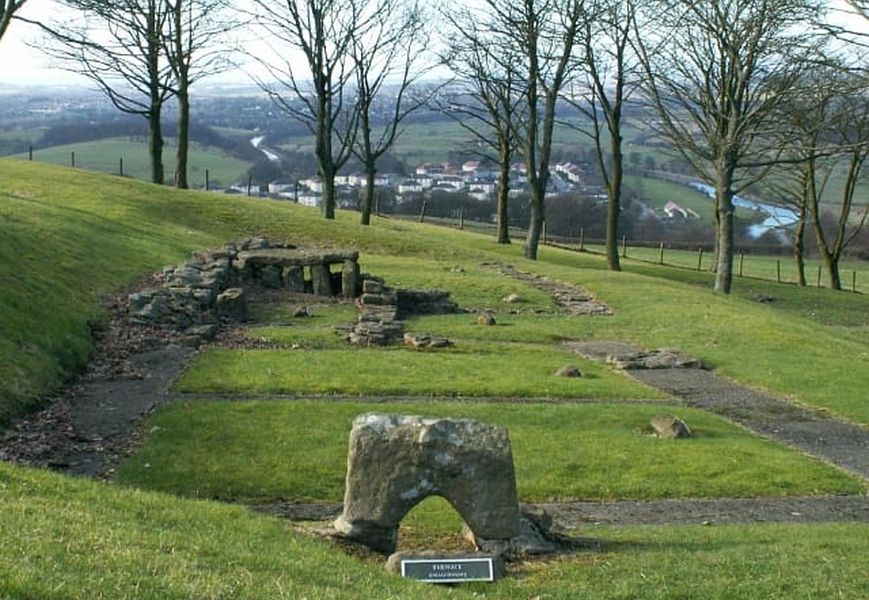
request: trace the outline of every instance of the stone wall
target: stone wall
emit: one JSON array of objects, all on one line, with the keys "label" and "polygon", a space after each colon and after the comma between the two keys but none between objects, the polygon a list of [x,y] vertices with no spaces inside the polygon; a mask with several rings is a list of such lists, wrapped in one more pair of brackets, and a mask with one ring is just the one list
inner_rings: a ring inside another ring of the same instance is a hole
[{"label": "stone wall", "polygon": [[[227,245],[220,249],[195,253],[191,260],[179,266],[164,268],[159,278],[159,285],[130,295],[128,305],[130,321],[136,324],[160,326],[179,331],[193,327],[243,321],[246,315],[246,297],[243,286],[256,284],[269,288],[331,296],[339,294],[351,298],[357,296],[361,290],[356,251],[300,249],[282,242],[271,242],[263,238],[251,238]],[[330,267],[335,264],[341,264],[340,272],[332,273]]]}]

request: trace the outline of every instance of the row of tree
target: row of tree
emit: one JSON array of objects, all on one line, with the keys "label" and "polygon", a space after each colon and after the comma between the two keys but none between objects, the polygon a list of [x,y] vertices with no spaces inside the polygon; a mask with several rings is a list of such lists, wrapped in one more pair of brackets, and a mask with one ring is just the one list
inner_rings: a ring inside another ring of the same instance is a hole
[{"label": "row of tree", "polygon": [[[733,272],[734,196],[765,179],[779,164],[795,167],[787,188],[803,215],[813,215],[819,224],[823,173],[848,156],[840,230],[833,241],[826,238],[820,226],[814,228],[831,272],[831,287],[839,287],[837,260],[853,231],[852,201],[869,145],[866,121],[867,68],[851,59],[866,50],[865,36],[826,24],[824,0],[503,0],[480,0],[463,7],[451,3],[426,13],[411,0],[248,0],[246,10],[222,0],[62,0],[82,15],[81,20],[39,24],[56,42],[48,52],[95,81],[119,109],[146,117],[149,121],[154,182],[162,182],[160,114],[167,97],[179,98],[177,184],[185,187],[190,85],[198,78],[229,66],[222,36],[244,23],[266,32],[276,59],[256,56],[269,75],[255,79],[282,112],[305,126],[315,139],[314,153],[323,185],[323,216],[334,219],[336,173],[354,155],[364,167],[369,180],[362,208],[362,223],[369,224],[377,163],[401,133],[403,118],[422,105],[434,106],[455,118],[500,165],[498,206],[499,242],[509,243],[507,190],[513,156],[524,160],[530,200],[524,255],[535,260],[544,221],[553,136],[561,105],[569,104],[586,116],[581,132],[592,140],[608,201],[606,236],[609,268],[619,270],[618,227],[622,192],[624,119],[627,99],[648,104],[656,112],[655,132],[669,141],[697,176],[715,187],[716,292],[730,293]],[[448,66],[456,78],[443,86],[413,86],[420,72],[434,63]],[[7,0],[0,21],[0,33],[23,1]],[[866,19],[866,3],[854,0],[854,13]]]}]

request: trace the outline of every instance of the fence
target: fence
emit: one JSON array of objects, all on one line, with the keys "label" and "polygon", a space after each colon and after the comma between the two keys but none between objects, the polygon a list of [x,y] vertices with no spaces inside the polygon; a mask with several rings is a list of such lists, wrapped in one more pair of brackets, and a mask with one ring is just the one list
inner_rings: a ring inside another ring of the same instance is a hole
[{"label": "fence", "polygon": [[[701,272],[714,272],[715,263],[714,245],[710,244],[671,243],[659,242],[629,242],[623,235],[620,244],[620,257],[656,265],[688,269]],[[758,245],[737,246],[734,258],[734,277],[772,281],[779,283],[797,283],[795,260],[774,255],[791,252],[790,247]],[[543,244],[574,251],[600,253],[605,252],[605,242],[601,240],[586,240],[582,234],[575,238],[561,236],[555,237],[547,236],[544,227]],[[826,287],[824,265],[817,258],[806,258],[805,263],[805,277],[808,284],[820,288]],[[866,274],[866,268],[856,269],[845,268],[847,263],[839,265],[842,289],[857,293],[863,293],[858,286],[858,273]]]}]

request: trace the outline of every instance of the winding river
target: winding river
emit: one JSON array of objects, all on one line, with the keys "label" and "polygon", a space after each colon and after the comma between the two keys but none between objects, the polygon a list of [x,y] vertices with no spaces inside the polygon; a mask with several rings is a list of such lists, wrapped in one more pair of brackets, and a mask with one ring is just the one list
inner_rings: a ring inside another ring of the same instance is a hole
[{"label": "winding river", "polygon": [[[759,224],[752,225],[749,229],[749,235],[754,238],[760,237],[768,231],[790,228],[798,221],[798,214],[794,209],[784,206],[751,200],[740,196],[734,196],[733,201],[734,205],[740,207],[762,212],[767,215],[764,221]],[[692,181],[686,185],[699,191],[714,201],[715,195],[715,190],[713,186],[697,181]]]}]

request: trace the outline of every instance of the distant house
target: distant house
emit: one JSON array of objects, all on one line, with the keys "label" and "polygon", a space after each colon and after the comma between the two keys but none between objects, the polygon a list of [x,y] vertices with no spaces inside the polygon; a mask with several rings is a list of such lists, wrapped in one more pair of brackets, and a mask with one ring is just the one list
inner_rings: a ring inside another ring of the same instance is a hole
[{"label": "distant house", "polygon": [[402,183],[398,185],[397,192],[399,195],[413,193],[419,193],[423,192],[425,188],[419,180],[415,179],[405,179]]},{"label": "distant house", "polygon": [[323,190],[323,184],[322,179],[318,176],[314,176],[299,181],[300,185],[304,186],[307,190],[321,194],[322,194]]},{"label": "distant house", "polygon": [[679,217],[684,218],[688,218],[690,213],[675,203],[671,201],[665,205],[663,210],[668,217],[671,218]]},{"label": "distant house", "polygon": [[485,180],[474,180],[468,184],[469,195],[479,200],[483,201],[488,199],[493,195],[494,195],[497,189],[497,183]]},{"label": "distant house", "polygon": [[268,191],[269,195],[285,197],[288,193],[291,197],[295,189],[295,183],[281,179],[276,179],[268,184]]},{"label": "distant house", "polygon": [[317,192],[305,190],[299,192],[298,199],[299,204],[312,207],[320,207],[322,203],[322,192]]}]

